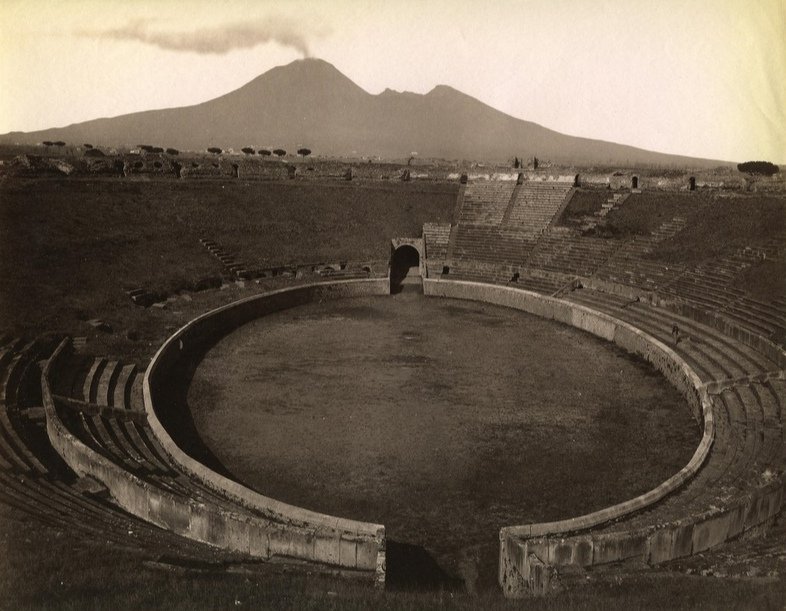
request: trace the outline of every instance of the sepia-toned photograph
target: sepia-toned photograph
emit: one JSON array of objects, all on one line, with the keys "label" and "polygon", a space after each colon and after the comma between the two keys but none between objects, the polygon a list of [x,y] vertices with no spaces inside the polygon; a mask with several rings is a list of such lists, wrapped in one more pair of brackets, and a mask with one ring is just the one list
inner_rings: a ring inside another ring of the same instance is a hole
[{"label": "sepia-toned photograph", "polygon": [[484,610],[719,609],[784,610],[786,600],[786,0],[133,0],[0,0],[0,609],[187,609]]}]

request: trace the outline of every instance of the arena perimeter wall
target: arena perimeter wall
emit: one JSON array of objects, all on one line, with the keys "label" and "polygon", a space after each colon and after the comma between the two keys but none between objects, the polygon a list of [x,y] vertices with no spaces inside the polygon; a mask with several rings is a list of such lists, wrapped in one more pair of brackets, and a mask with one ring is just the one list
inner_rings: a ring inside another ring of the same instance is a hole
[{"label": "arena perimeter wall", "polygon": [[330,516],[283,503],[260,494],[212,471],[185,453],[177,446],[158,419],[157,411],[167,407],[157,404],[157,389],[166,384],[176,363],[190,352],[204,349],[232,330],[252,320],[277,311],[311,302],[367,295],[389,295],[389,282],[386,278],[317,283],[255,295],[211,311],[189,322],[166,341],[153,358],[144,376],[143,391],[148,425],[173,464],[192,478],[238,506],[236,511],[171,494],[144,481],[90,449],[69,432],[57,415],[52,397],[49,378],[63,352],[66,342],[60,345],[45,367],[42,380],[48,435],[54,447],[78,475],[94,477],[105,485],[118,505],[137,516],[183,536],[215,546],[267,559],[276,556],[317,563],[341,574],[357,574],[372,578],[382,587],[385,579],[385,526]]},{"label": "arena perimeter wall", "polygon": [[784,492],[784,479],[780,477],[748,494],[742,495],[724,508],[701,508],[679,520],[626,530],[621,523],[619,530],[600,532],[591,529],[609,524],[652,505],[677,490],[695,475],[707,458],[714,439],[713,400],[707,389],[687,364],[667,346],[629,324],[583,306],[519,289],[471,282],[424,279],[424,294],[481,301],[514,308],[571,325],[613,342],[619,346],[648,360],[676,387],[685,395],[695,417],[703,419],[704,432],[701,441],[689,463],[676,474],[654,489],[636,498],[590,514],[557,522],[504,527],[500,532],[499,581],[506,596],[515,597],[548,591],[554,570],[562,565],[583,567],[634,559],[654,564],[704,551],[772,520],[782,507]]},{"label": "arena perimeter wall", "polygon": [[[706,459],[714,439],[713,407],[711,399],[695,372],[669,347],[629,324],[586,307],[521,289],[471,282],[424,279],[424,293],[429,296],[475,300],[513,308],[576,327],[613,343],[653,364],[686,398],[695,418],[703,427],[702,439],[688,464],[677,473],[654,489],[635,498],[593,513],[561,521],[504,527],[500,532],[499,580],[506,596],[522,596],[527,591],[545,591],[548,587],[549,567],[572,564],[584,566],[618,561],[635,555],[641,549],[642,533],[616,533],[600,536],[603,540],[593,541],[591,529],[608,523],[653,504],[676,490],[695,475]],[[658,562],[664,560],[676,550],[673,545],[668,549],[660,542]],[[587,531],[583,536],[574,534],[578,531]]]}]

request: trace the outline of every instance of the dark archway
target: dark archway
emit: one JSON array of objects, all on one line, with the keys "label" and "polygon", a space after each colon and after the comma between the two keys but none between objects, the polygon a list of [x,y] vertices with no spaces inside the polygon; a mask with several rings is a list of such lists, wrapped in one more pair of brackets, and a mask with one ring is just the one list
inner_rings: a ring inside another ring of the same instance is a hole
[{"label": "dark archway", "polygon": [[696,188],[696,179],[694,176],[690,176],[692,177],[689,177],[689,190],[693,192]]},{"label": "dark archway", "polygon": [[574,181],[573,186],[575,187],[579,187],[580,185],[580,175],[578,174],[576,174],[574,178]]},{"label": "dark archway", "polygon": [[631,188],[633,189],[637,189],[638,187],[638,178],[637,176],[633,176],[631,182]]},{"label": "dark archway", "polygon": [[402,287],[408,275],[414,276],[419,275],[420,256],[419,252],[415,247],[405,244],[398,247],[394,252],[391,259],[390,272],[390,286],[391,294],[396,294],[402,292]]}]

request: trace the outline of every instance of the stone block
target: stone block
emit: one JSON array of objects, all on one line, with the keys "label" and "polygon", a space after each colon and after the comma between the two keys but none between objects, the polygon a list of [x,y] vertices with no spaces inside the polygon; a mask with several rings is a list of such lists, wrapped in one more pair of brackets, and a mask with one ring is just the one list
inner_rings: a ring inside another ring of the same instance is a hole
[{"label": "stone block", "polygon": [[270,557],[270,542],[269,533],[267,529],[262,528],[260,524],[252,524],[249,525],[248,553],[253,556],[266,559]]},{"label": "stone block", "polygon": [[729,521],[728,538],[731,539],[735,538],[743,532],[745,527],[745,519],[751,502],[749,498],[739,499],[736,506],[729,510]]},{"label": "stone block", "polygon": [[731,514],[727,511],[722,513],[710,516],[703,520],[698,521],[693,527],[692,550],[693,554],[698,553],[716,546],[726,541],[728,536]]},{"label": "stone block", "polygon": [[318,533],[314,539],[314,560],[329,565],[339,565],[340,541],[340,536],[336,533]]},{"label": "stone block", "polygon": [[592,564],[595,565],[620,561],[631,558],[644,558],[647,554],[647,538],[645,534],[637,533],[619,532],[621,533],[608,533],[593,536],[593,553]]},{"label": "stone block", "polygon": [[215,535],[211,522],[209,513],[204,505],[192,505],[189,521],[189,536],[199,541],[206,542],[212,542]]},{"label": "stone block", "polygon": [[244,553],[249,553],[250,549],[251,530],[249,522],[237,516],[223,516],[224,520],[224,534],[226,542],[226,546],[230,549]]},{"label": "stone block", "polygon": [[592,564],[593,556],[593,542],[590,536],[584,536],[582,537],[573,537],[566,539],[556,539],[549,542],[548,564],[555,566],[570,565],[587,566]]},{"label": "stone block", "polygon": [[356,568],[363,570],[368,570],[372,571],[376,568],[379,545],[375,540],[365,540],[357,542],[356,553]]},{"label": "stone block", "polygon": [[533,554],[528,559],[528,563],[530,567],[528,581],[529,590],[532,594],[539,595],[544,595],[549,591],[552,571],[550,567],[545,564]]},{"label": "stone block", "polygon": [[652,532],[647,539],[647,562],[652,565],[671,560],[675,557],[675,541],[677,533],[677,529],[672,525],[668,525]]},{"label": "stone block", "polygon": [[349,540],[343,537],[339,540],[339,563],[341,567],[355,568],[357,565],[357,546],[355,540]]},{"label": "stone block", "polygon": [[190,520],[190,506],[182,499],[162,495],[160,499],[159,510],[159,517],[161,521],[166,527],[179,534],[184,534],[188,532]]},{"label": "stone block", "polygon": [[302,559],[313,559],[315,539],[313,533],[306,533],[298,529],[292,528],[282,527],[270,531],[269,537],[271,554]]}]

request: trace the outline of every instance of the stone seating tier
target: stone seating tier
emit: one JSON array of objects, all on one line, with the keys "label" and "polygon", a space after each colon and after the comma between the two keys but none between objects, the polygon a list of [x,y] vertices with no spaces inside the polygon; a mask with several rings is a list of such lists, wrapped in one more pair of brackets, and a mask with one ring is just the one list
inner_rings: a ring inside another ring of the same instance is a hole
[{"label": "stone seating tier", "polygon": [[459,225],[456,229],[457,234],[453,256],[453,260],[466,260],[512,266],[522,266],[535,241],[531,236],[523,232],[478,225]]},{"label": "stone seating tier", "polygon": [[[61,419],[73,434],[95,452],[103,456],[127,471],[157,487],[181,496],[232,508],[223,497],[181,474],[169,464],[165,453],[141,418],[135,420],[119,417],[122,412],[106,411],[91,414],[87,409],[80,410],[78,404],[72,403],[66,407],[67,399],[103,407],[115,407],[142,415],[145,409],[140,405],[131,405],[132,400],[141,400],[141,390],[133,390],[134,386],[141,388],[141,375],[124,381],[125,388],[121,391],[117,388],[121,372],[129,370],[129,366],[116,361],[99,358],[91,359],[76,357],[62,367],[55,390],[66,388],[82,388],[82,392],[70,397],[56,394],[55,399]],[[114,405],[114,397],[120,395],[127,399],[127,403]]]},{"label": "stone seating tier", "polygon": [[[669,345],[693,367],[701,380],[707,382],[714,380],[734,379],[779,369],[775,363],[755,353],[741,344],[724,336],[718,331],[677,315],[667,310],[649,307],[642,303],[632,302],[622,297],[596,291],[580,290],[567,294],[566,298],[608,313],[634,324],[657,339]],[[677,324],[680,330],[681,340],[677,345],[672,332],[672,324]]]},{"label": "stone seating tier", "polygon": [[465,191],[458,224],[464,223],[498,225],[501,223],[516,184],[509,182],[491,182],[489,183],[478,183],[468,184]]},{"label": "stone seating tier", "polygon": [[28,342],[6,336],[0,345],[0,392],[2,399],[0,406],[0,501],[43,524],[82,534],[85,539],[99,543],[141,549],[153,558],[167,553],[185,559],[225,561],[239,558],[238,554],[231,554],[178,536],[150,525],[116,508],[104,498],[85,493],[84,482],[74,477],[48,444],[48,440],[40,419],[31,421],[27,414],[41,409],[39,359],[47,358],[53,346],[50,341]]},{"label": "stone seating tier", "polygon": [[[718,509],[726,507],[766,482],[767,471],[774,473],[783,469],[783,433],[780,407],[786,398],[783,379],[763,377],[766,372],[777,372],[778,366],[764,356],[711,328],[666,311],[594,291],[578,290],[565,297],[631,323],[669,345],[693,367],[704,382],[720,382],[715,414],[716,438],[709,460],[696,477],[682,489],[651,509],[645,510],[618,524],[611,524],[595,533],[612,532],[622,529],[630,530],[682,519],[711,507]],[[678,324],[682,338],[676,345],[670,331],[672,324]]]},{"label": "stone seating tier", "polygon": [[572,185],[542,185],[535,183],[524,183],[519,188],[509,214],[508,222],[511,226],[525,228],[533,232],[541,232],[551,223],[554,217],[561,208],[572,188]]},{"label": "stone seating tier", "polygon": [[551,229],[540,238],[531,253],[527,263],[528,267],[586,276],[592,275],[600,265],[606,261],[616,246],[612,241],[592,238],[583,238],[573,232]]},{"label": "stone seating tier", "polygon": [[451,225],[447,223],[425,223],[423,226],[423,236],[425,244],[426,254],[426,259],[439,260],[444,260],[447,255],[451,229]]},{"label": "stone seating tier", "polygon": [[48,474],[48,469],[34,453],[24,439],[32,424],[24,416],[24,404],[21,390],[29,386],[28,380],[31,375],[35,376],[36,361],[48,347],[47,342],[36,340],[29,342],[14,340],[5,345],[0,352],[0,470],[8,473],[27,474],[42,476]]}]

